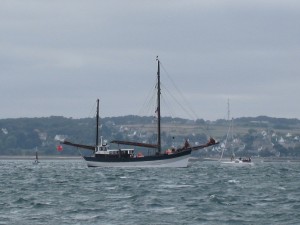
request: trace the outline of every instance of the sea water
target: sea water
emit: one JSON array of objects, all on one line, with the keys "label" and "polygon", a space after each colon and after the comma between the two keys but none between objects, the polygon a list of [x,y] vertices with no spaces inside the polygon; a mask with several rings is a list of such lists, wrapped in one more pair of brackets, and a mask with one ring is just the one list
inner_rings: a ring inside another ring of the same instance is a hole
[{"label": "sea water", "polygon": [[234,224],[300,224],[300,163],[284,162],[256,162],[252,165],[238,166],[230,164],[221,164],[217,162],[194,162],[187,168],[130,169],[126,168],[87,168],[85,162],[81,160],[43,160],[37,165],[33,164],[33,160],[0,160],[0,224],[54,224],[106,224]]}]

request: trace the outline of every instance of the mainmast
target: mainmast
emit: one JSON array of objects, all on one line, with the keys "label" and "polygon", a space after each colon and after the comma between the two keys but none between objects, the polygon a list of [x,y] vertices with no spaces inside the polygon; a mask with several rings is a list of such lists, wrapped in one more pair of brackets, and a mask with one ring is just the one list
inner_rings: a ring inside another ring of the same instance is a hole
[{"label": "mainmast", "polygon": [[97,148],[99,140],[99,99],[97,99],[97,106],[96,121],[96,148]]},{"label": "mainmast", "polygon": [[158,133],[157,146],[158,154],[160,154],[161,150],[161,123],[160,106],[160,96],[161,92],[160,85],[160,62],[157,55],[156,61],[157,59],[158,64],[157,77],[157,108],[158,124]]}]

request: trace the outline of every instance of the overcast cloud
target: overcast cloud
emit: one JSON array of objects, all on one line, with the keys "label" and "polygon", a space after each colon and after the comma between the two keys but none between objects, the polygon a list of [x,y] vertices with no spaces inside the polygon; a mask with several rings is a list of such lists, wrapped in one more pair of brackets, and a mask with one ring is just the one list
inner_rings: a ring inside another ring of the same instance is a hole
[{"label": "overcast cloud", "polygon": [[138,113],[156,79],[156,66],[155,56],[159,56],[164,68],[183,94],[199,118],[213,120],[227,117],[227,99],[231,99],[231,116],[236,117],[265,115],[277,117],[300,118],[300,62],[300,31],[299,27],[300,15],[300,1],[253,0],[249,1],[231,0],[216,1],[210,0],[170,0],[156,1],[124,0],[120,1],[78,0],[1,0],[0,5],[0,88],[1,118],[61,116],[79,118],[90,116],[91,107],[98,97],[101,102],[101,117],[120,116]]}]

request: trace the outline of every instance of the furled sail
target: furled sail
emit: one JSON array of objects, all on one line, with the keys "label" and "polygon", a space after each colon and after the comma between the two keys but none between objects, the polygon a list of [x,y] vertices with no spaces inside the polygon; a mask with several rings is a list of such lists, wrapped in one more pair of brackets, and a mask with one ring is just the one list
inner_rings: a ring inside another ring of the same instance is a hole
[{"label": "furled sail", "polygon": [[95,146],[91,146],[87,145],[78,144],[67,141],[63,141],[60,143],[67,145],[73,146],[81,148],[95,151]]},{"label": "furled sail", "polygon": [[110,142],[112,143],[126,145],[136,146],[141,147],[156,148],[158,148],[158,146],[154,144],[142,143],[137,142],[123,141],[114,140]]}]

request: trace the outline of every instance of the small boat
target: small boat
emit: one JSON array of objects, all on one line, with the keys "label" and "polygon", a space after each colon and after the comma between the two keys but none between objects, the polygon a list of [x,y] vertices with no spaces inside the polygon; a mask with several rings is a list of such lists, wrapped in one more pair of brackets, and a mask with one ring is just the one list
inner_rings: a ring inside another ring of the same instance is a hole
[{"label": "small boat", "polygon": [[[228,120],[229,124],[228,129],[226,136],[225,142],[221,145],[222,150],[220,159],[218,160],[223,164],[253,164],[250,157],[248,158],[235,158],[234,148],[235,146],[231,146],[232,155],[230,159],[230,161],[223,161],[223,155],[225,150],[229,150],[228,147],[229,147],[228,140],[231,139],[231,140],[234,144],[234,136],[232,132],[233,128],[233,119],[234,118],[230,119],[230,111],[229,98],[227,103],[228,107]],[[232,145],[232,143],[230,144]]]},{"label": "small boat", "polygon": [[100,138],[100,144],[98,139],[99,130],[99,99],[97,99],[96,126],[96,142],[94,146],[78,144],[65,140],[61,141],[61,144],[68,145],[93,151],[93,156],[82,156],[86,162],[88,167],[188,167],[188,161],[192,151],[204,148],[213,145],[218,144],[212,137],[208,142],[202,145],[192,146],[186,141],[182,147],[177,149],[173,148],[167,150],[163,152],[161,142],[161,124],[160,97],[161,93],[160,82],[160,62],[157,57],[158,66],[157,73],[157,106],[156,110],[157,116],[157,142],[154,144],[115,140],[110,142],[119,145],[124,145],[135,146],[154,149],[155,153],[152,155],[144,155],[141,153],[135,153],[134,148],[126,148],[110,149],[110,146]]},{"label": "small boat", "polygon": [[254,165],[254,164],[251,159],[252,158],[249,158],[245,159],[247,158],[241,159],[243,158],[239,158],[237,159],[231,159],[231,161],[224,161],[220,162],[223,164],[227,164],[240,165]]}]

